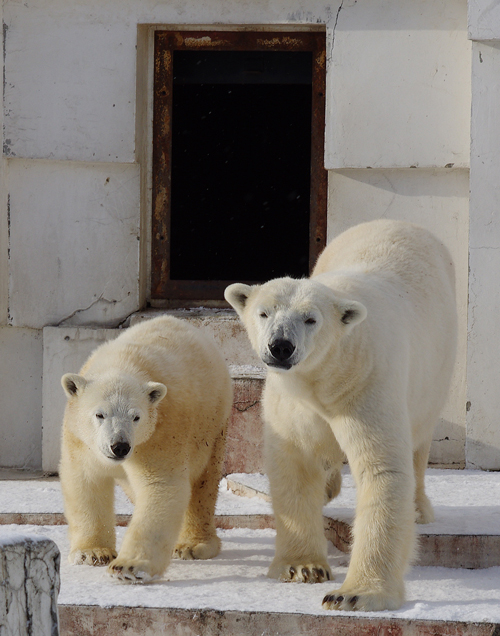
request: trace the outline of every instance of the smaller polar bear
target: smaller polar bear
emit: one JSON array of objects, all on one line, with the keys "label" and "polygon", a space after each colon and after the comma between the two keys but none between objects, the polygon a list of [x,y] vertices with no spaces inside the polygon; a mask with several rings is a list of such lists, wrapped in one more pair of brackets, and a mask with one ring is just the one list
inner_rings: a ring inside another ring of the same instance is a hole
[{"label": "smaller polar bear", "polygon": [[287,581],[321,582],[331,578],[323,527],[322,504],[338,493],[341,483],[340,470],[345,452],[357,486],[357,505],[350,565],[342,587],[324,597],[323,606],[328,609],[357,610],[396,610],[404,602],[404,574],[415,550],[415,518],[422,524],[433,520],[433,511],[424,489],[424,477],[434,426],[447,395],[455,357],[456,319],[453,264],[446,248],[427,230],[405,222],[380,220],[356,226],[337,237],[322,253],[310,279],[276,279],[262,285],[233,284],[226,289],[225,298],[236,309],[247,330],[251,343],[269,369],[263,398],[266,459],[277,529],[276,552],[268,576]]},{"label": "smaller polar bear", "polygon": [[[218,554],[220,547],[214,524],[214,513],[225,446],[226,427],[232,403],[232,386],[226,364],[214,343],[193,326],[172,317],[160,317],[139,324],[125,331],[116,339],[97,348],[77,374],[66,374],[61,378],[68,400],[64,417],[60,476],[71,540],[70,561],[77,564],[108,565],[110,574],[120,580],[138,582],[161,576],[169,564],[172,555],[185,559],[208,559]],[[114,480],[121,485],[136,507],[118,555],[115,547]]]}]

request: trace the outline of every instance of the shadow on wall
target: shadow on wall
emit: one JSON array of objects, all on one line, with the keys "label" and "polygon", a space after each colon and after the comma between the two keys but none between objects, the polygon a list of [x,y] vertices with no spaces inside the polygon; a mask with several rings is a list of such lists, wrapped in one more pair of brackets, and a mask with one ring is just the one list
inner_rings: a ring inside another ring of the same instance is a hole
[{"label": "shadow on wall", "polygon": [[467,460],[466,467],[469,469],[496,471],[500,471],[500,448],[480,441],[468,438],[466,440],[466,452]]},{"label": "shadow on wall", "polygon": [[437,464],[460,468],[465,468],[465,448],[466,432],[464,427],[454,422],[440,418],[435,428],[433,436],[433,440],[430,451],[429,464]]}]

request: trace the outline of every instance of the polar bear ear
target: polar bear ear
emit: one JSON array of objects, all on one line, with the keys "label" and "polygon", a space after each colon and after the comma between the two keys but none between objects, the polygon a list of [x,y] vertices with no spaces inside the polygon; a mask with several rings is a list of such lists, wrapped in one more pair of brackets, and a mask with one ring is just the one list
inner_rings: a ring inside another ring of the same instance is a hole
[{"label": "polar bear ear", "polygon": [[75,397],[81,393],[87,384],[87,380],[83,376],[76,374],[69,373],[62,376],[61,381],[62,386],[66,394],[70,398]]},{"label": "polar bear ear", "polygon": [[365,320],[367,313],[367,308],[361,303],[353,300],[343,302],[339,307],[341,314],[341,322],[351,328]]},{"label": "polar bear ear", "polygon": [[240,314],[244,309],[248,299],[252,291],[252,286],[241,283],[236,283],[228,286],[225,290],[224,295],[227,302]]},{"label": "polar bear ear", "polygon": [[157,404],[166,396],[167,392],[167,388],[164,384],[156,382],[147,382],[145,385],[145,389],[148,395],[149,401],[153,404]]}]

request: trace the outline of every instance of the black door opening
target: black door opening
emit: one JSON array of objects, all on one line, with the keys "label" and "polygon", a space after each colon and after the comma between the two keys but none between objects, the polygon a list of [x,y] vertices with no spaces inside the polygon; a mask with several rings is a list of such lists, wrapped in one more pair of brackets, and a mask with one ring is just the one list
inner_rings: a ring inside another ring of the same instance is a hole
[{"label": "black door opening", "polygon": [[280,276],[306,276],[326,241],[326,172],[323,167],[324,101],[324,33],[294,33],[294,40],[282,33],[220,32],[218,41],[204,33],[156,32],[153,171],[153,215],[151,301],[177,299],[221,299],[225,285],[234,281],[257,282]]},{"label": "black door opening", "polygon": [[177,280],[224,280],[230,278],[241,280],[262,281],[285,275],[299,277],[309,274],[309,206],[310,188],[312,56],[311,52],[175,51],[173,65],[171,237],[171,277]]}]

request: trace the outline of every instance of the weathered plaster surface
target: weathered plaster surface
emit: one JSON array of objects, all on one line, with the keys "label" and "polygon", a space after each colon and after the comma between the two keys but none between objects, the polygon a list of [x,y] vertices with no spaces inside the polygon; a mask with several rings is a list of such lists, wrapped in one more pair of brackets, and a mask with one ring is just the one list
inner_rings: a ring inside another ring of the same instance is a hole
[{"label": "weathered plaster surface", "polygon": [[103,326],[115,326],[138,307],[139,211],[139,167],[135,164],[76,164],[65,162],[10,160],[9,165],[9,190],[11,217],[10,232],[10,321],[12,325],[40,328],[46,325],[66,325],[95,324]]},{"label": "weathered plaster surface", "polygon": [[379,218],[399,218],[422,225],[436,234],[450,250],[455,264],[457,301],[459,321],[459,335],[456,366],[448,401],[436,428],[431,453],[431,462],[443,464],[463,463],[465,459],[466,367],[467,347],[468,241],[468,211],[469,177],[468,170],[348,170],[337,172],[330,172],[329,185],[330,214],[328,222],[329,239],[354,224]]},{"label": "weathered plaster surface", "polygon": [[467,382],[468,388],[467,435],[467,462],[470,467],[500,470],[500,407],[498,342],[500,331],[500,232],[499,213],[500,191],[500,68],[500,43],[473,43],[473,88],[472,125],[470,223],[470,255],[468,353]]},{"label": "weathered plaster surface", "polygon": [[18,329],[10,327],[0,327],[0,358],[2,365],[0,384],[0,466],[33,469],[41,468],[41,442],[42,378],[42,331],[29,329]]},{"label": "weathered plaster surface", "polygon": [[57,599],[60,585],[59,574],[60,553],[55,543],[49,539],[38,537],[32,537],[0,531],[0,633],[4,636],[55,636],[59,635],[58,622]]},{"label": "weathered plaster surface", "polygon": [[133,162],[135,155],[136,44],[138,24],[245,24],[276,23],[280,24],[327,23],[336,9],[337,2],[332,3],[322,0],[311,2],[306,10],[302,1],[268,2],[264,8],[261,2],[232,2],[228,0],[194,0],[159,3],[153,0],[128,0],[100,2],[79,0],[68,4],[65,0],[35,0],[28,4],[6,0],[4,12],[6,35],[5,149],[7,156],[68,160]]},{"label": "weathered plaster surface", "polygon": [[444,0],[372,0],[366,1],[344,0],[335,27],[330,34],[331,48],[327,78],[326,168],[446,167],[467,167],[469,163],[470,73],[470,44],[467,40],[467,6],[465,1],[451,2]]},{"label": "weathered plaster surface", "polygon": [[468,15],[469,37],[473,40],[500,40],[500,3],[496,0],[468,0]]}]

